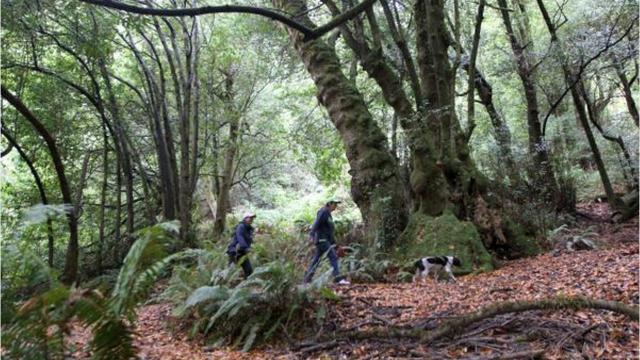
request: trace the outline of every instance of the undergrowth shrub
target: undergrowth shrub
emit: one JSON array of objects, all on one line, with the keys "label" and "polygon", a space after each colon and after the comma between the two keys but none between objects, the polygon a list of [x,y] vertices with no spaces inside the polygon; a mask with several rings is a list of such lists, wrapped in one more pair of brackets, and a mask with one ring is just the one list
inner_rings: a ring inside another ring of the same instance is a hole
[{"label": "undergrowth shrub", "polygon": [[191,335],[204,333],[212,345],[226,344],[248,350],[255,345],[271,339],[276,334],[294,334],[314,323],[313,319],[322,322],[325,313],[326,301],[333,301],[339,298],[325,285],[330,281],[331,273],[326,271],[307,286],[300,286],[301,275],[293,262],[282,259],[277,259],[257,267],[248,279],[241,281],[239,267],[227,265],[227,258],[223,251],[210,251],[199,254],[192,266],[180,266],[176,267],[166,289],[160,296],[161,300],[170,301],[174,306],[173,315],[189,326]]}]

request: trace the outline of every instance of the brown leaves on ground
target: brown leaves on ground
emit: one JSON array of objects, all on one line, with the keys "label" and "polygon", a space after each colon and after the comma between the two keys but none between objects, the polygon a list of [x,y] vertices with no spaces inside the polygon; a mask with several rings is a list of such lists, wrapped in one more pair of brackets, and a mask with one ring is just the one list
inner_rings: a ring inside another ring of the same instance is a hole
[{"label": "brown leaves on ground", "polygon": [[[398,329],[433,329],[443,322],[497,302],[542,299],[560,295],[571,296],[580,295],[597,299],[619,301],[638,308],[639,299],[638,278],[639,274],[638,217],[624,224],[616,225],[603,222],[607,205],[593,204],[579,210],[593,215],[578,226],[595,226],[601,250],[555,253],[507,262],[499,269],[490,273],[457,278],[458,283],[436,283],[431,280],[419,283],[353,285],[333,288],[343,299],[332,304],[325,323],[306,340],[293,347],[282,344],[245,353],[224,348],[208,348],[201,337],[189,340],[184,329],[172,331],[168,328],[169,306],[165,304],[144,306],[140,309],[135,343],[141,359],[172,359],[347,358],[363,358],[498,359],[525,359],[532,358],[555,359],[624,359],[639,358],[638,323],[629,320],[622,315],[600,310],[586,309],[575,311],[532,311],[495,316],[472,324],[452,338],[442,339],[428,345],[412,338],[387,338],[383,336],[358,341],[332,336],[339,333],[365,331],[372,328],[388,327]],[[73,333],[83,335],[70,338],[81,350],[90,334],[77,331]],[[75,355],[80,358],[86,355],[79,351]]]}]

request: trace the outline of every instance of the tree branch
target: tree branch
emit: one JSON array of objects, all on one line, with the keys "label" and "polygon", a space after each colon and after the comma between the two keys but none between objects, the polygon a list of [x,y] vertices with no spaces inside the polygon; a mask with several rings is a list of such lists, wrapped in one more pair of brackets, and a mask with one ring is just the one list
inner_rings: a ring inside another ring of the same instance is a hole
[{"label": "tree branch", "polygon": [[174,17],[195,16],[216,13],[245,13],[263,16],[282,23],[304,34],[304,40],[309,41],[320,37],[333,29],[354,18],[360,13],[370,7],[376,0],[366,0],[333,19],[327,23],[315,29],[311,29],[304,25],[278,12],[268,9],[256,7],[235,5],[207,6],[193,8],[173,9],[163,9],[139,7],[112,0],[80,0],[80,1],[91,4],[136,14],[143,15],[150,15],[168,17]]},{"label": "tree branch", "polygon": [[[576,73],[572,75],[572,82],[567,87],[556,101],[552,105],[545,116],[543,123],[542,131],[543,137],[546,133],[546,128],[548,120],[550,116],[568,93],[578,82],[582,78],[582,74],[588,66],[588,65],[621,41],[626,37],[637,24],[638,17],[636,17],[632,23],[618,39],[613,42],[606,44],[604,48],[599,51],[585,62],[583,62]],[[552,41],[558,41],[554,31],[551,36]]]}]

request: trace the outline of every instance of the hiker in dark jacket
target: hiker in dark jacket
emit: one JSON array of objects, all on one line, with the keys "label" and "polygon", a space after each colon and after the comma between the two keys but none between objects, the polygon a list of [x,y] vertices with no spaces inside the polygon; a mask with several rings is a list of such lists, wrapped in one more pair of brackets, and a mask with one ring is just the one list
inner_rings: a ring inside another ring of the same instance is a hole
[{"label": "hiker in dark jacket", "polygon": [[304,276],[304,283],[310,283],[322,256],[326,253],[333,269],[334,281],[340,284],[350,284],[347,280],[340,277],[334,234],[334,225],[331,212],[335,210],[339,201],[332,198],[317,212],[317,216],[311,228],[310,234],[316,247],[315,252],[310,265]]},{"label": "hiker in dark jacket", "polygon": [[239,261],[244,273],[245,279],[254,271],[247,255],[251,247],[253,240],[253,233],[254,229],[251,225],[256,215],[252,211],[244,214],[242,222],[241,222],[236,226],[235,231],[227,250],[227,253],[229,257],[229,264],[234,264]]}]

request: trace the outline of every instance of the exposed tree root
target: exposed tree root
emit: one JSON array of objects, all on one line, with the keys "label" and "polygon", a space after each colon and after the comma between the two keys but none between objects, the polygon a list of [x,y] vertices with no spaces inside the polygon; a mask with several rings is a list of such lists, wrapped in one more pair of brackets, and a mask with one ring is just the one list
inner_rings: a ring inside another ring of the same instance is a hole
[{"label": "exposed tree root", "polygon": [[587,308],[608,310],[625,315],[635,321],[639,321],[639,310],[621,302],[600,300],[583,297],[555,297],[549,299],[526,301],[505,302],[491,305],[482,309],[442,323],[435,330],[427,331],[421,328],[405,329],[384,326],[362,331],[351,331],[335,334],[334,338],[347,338],[353,340],[396,337],[397,338],[415,338],[428,343],[446,337],[450,337],[455,334],[462,334],[468,326],[479,321],[502,314],[515,313],[536,310],[578,310]]}]

